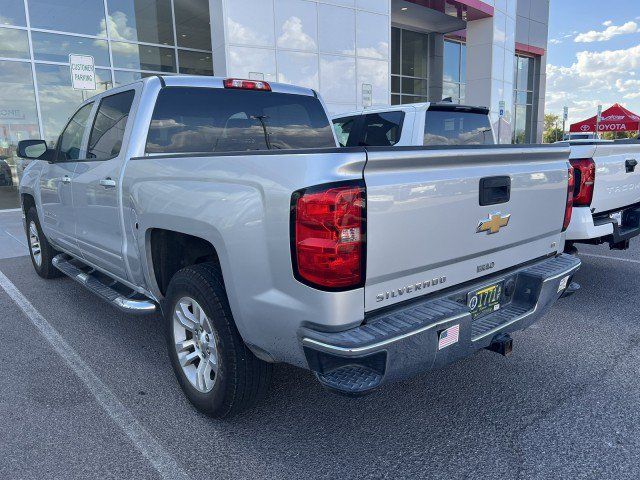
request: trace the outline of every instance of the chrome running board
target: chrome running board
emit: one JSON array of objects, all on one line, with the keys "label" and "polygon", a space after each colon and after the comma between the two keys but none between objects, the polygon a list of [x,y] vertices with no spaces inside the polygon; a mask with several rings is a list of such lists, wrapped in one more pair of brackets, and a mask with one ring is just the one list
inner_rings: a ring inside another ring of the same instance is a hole
[{"label": "chrome running board", "polygon": [[123,285],[119,282],[96,270],[65,254],[59,254],[52,261],[53,265],[64,274],[73,279],[98,296],[120,310],[131,314],[140,315],[150,314],[155,312],[157,308],[157,304],[147,297]]}]

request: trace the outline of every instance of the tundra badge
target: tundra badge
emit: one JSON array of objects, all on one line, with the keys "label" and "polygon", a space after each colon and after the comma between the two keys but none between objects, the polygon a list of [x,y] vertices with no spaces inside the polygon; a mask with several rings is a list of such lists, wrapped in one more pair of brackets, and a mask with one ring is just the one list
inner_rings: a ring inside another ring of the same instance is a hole
[{"label": "tundra badge", "polygon": [[503,215],[499,212],[490,214],[488,218],[484,220],[481,220],[478,224],[476,233],[488,232],[486,234],[494,234],[499,232],[501,228],[508,226],[510,218],[510,214]]}]

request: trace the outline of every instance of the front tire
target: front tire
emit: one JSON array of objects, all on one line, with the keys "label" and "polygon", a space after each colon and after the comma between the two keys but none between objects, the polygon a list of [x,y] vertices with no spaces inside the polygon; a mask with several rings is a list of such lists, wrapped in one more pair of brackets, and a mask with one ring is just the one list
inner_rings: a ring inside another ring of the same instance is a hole
[{"label": "front tire", "polygon": [[26,232],[31,260],[37,274],[44,279],[52,279],[60,276],[61,272],[53,266],[52,261],[55,256],[59,254],[51,245],[42,231],[35,206],[28,210],[26,217]]},{"label": "front tire", "polygon": [[233,320],[220,272],[213,264],[206,263],[184,268],[175,274],[168,286],[164,311],[165,331],[169,356],[177,379],[187,397],[197,409],[213,417],[220,418],[234,415],[252,406],[264,396],[271,379],[272,365],[257,358],[244,343]]}]

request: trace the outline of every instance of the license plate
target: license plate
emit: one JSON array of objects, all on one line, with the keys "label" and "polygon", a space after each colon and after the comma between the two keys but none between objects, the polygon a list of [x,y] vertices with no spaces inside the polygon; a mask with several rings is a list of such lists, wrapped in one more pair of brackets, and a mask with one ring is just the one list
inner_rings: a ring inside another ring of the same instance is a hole
[{"label": "license plate", "polygon": [[475,319],[493,312],[499,310],[503,290],[504,282],[500,282],[468,293],[467,298],[467,304],[470,310],[473,319]]}]

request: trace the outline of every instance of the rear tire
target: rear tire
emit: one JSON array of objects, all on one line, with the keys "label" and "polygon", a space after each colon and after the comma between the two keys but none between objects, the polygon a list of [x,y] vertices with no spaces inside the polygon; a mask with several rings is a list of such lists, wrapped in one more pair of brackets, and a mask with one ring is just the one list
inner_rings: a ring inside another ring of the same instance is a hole
[{"label": "rear tire", "polygon": [[53,248],[42,231],[35,206],[28,210],[26,217],[26,232],[30,255],[32,263],[37,274],[44,279],[51,279],[61,276],[61,272],[53,266],[52,261],[54,257],[60,253]]},{"label": "rear tire", "polygon": [[214,264],[206,263],[184,268],[174,275],[168,287],[164,305],[165,333],[170,360],[178,381],[190,402],[200,411],[216,418],[231,416],[251,407],[263,397],[268,388],[272,373],[272,365],[257,358],[245,344],[238,331],[230,310],[221,274]]}]

